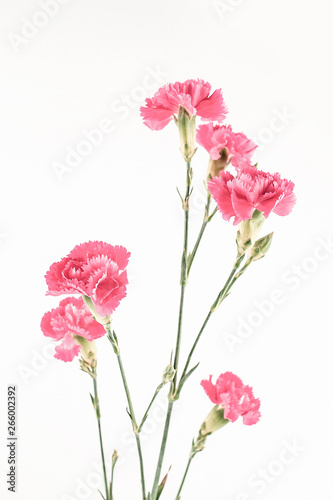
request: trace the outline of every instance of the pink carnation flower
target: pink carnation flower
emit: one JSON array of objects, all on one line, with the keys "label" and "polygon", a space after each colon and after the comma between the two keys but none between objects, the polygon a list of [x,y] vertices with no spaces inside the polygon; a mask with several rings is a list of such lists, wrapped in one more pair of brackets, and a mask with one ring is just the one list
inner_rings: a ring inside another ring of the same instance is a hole
[{"label": "pink carnation flower", "polygon": [[44,314],[41,323],[41,328],[45,336],[50,337],[56,341],[62,341],[59,345],[55,347],[55,358],[65,361],[71,361],[79,354],[81,347],[75,341],[73,335],[77,335],[85,338],[90,341],[92,341],[106,334],[103,326],[94,320],[90,312],[83,302],[82,298],[69,297],[61,301],[58,307]]},{"label": "pink carnation flower", "polygon": [[231,162],[231,164],[237,168],[247,167],[251,166],[251,160],[253,153],[257,146],[253,141],[249,139],[242,133],[233,133],[231,126],[209,124],[200,125],[197,131],[197,142],[207,150],[212,160],[219,160],[222,156],[225,160],[226,165]]},{"label": "pink carnation flower", "polygon": [[166,84],[158,90],[152,98],[146,98],[146,106],[140,108],[144,123],[152,130],[162,130],[172,119],[173,115],[177,115],[180,107],[182,107],[186,110],[190,117],[197,115],[205,120],[222,121],[225,117],[227,113],[227,109],[223,100],[221,89],[217,89],[210,96],[211,85],[201,79],[194,80],[190,79],[182,83],[179,82]]},{"label": "pink carnation flower", "polygon": [[94,241],[90,241],[77,246],[65,257],[59,262],[53,263],[45,277],[48,287],[47,295],[73,294],[78,293],[86,295],[90,297],[98,314],[104,317],[111,315],[113,311],[117,308],[122,298],[126,297],[127,274],[124,270],[127,265],[130,254],[123,246],[115,246],[102,242]]},{"label": "pink carnation flower", "polygon": [[258,422],[261,415],[259,409],[261,400],[254,398],[252,387],[244,385],[240,378],[230,372],[225,372],[218,377],[215,386],[212,382],[212,376],[209,377],[209,380],[202,380],[201,385],[212,402],[224,409],[224,418],[234,423],[239,417],[243,417],[243,423],[247,425],[252,425]]},{"label": "pink carnation flower", "polygon": [[292,210],[296,202],[296,198],[293,191],[294,187],[294,183],[286,179],[282,179],[278,173],[273,174],[258,170],[254,167],[247,167],[239,171],[236,177],[226,171],[221,172],[219,177],[214,177],[208,183],[208,188],[218,207],[221,212],[224,219],[228,221],[234,216],[234,226],[242,221],[251,219],[255,209],[262,212],[266,219],[272,211],[278,215],[284,216],[289,214]]}]

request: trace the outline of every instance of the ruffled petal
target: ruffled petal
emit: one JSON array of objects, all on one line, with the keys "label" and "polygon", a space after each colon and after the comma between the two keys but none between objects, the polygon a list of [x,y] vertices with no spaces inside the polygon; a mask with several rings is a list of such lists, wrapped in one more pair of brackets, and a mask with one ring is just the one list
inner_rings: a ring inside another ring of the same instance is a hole
[{"label": "ruffled petal", "polygon": [[224,103],[222,93],[220,89],[216,89],[211,96],[204,100],[199,103],[196,107],[197,111],[197,115],[206,120],[217,121],[221,122],[225,119],[228,111]]},{"label": "ruffled petal", "polygon": [[80,346],[76,344],[71,334],[69,333],[65,335],[65,336],[62,343],[55,347],[55,353],[54,357],[58,359],[63,361],[68,362],[73,360],[76,355],[77,357],[81,349],[81,347]]}]

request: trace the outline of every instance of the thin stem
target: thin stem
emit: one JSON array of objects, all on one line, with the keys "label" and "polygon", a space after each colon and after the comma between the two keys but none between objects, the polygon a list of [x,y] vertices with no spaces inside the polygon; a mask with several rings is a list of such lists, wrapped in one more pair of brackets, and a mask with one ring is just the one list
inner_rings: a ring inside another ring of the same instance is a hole
[{"label": "thin stem", "polygon": [[138,427],[137,426],[133,405],[126,377],[120,353],[117,353],[116,355],[123,383],[129,408],[133,428],[134,432],[137,432]]},{"label": "thin stem", "polygon": [[183,201],[184,219],[184,237],[183,250],[181,264],[181,289],[179,310],[178,321],[177,336],[175,354],[174,362],[175,376],[173,382],[171,385],[170,393],[176,387],[177,375],[177,370],[179,362],[182,328],[182,323],[185,289],[187,281],[187,264],[188,242],[189,209],[189,200],[191,184],[191,161],[186,161],[187,169],[187,173],[186,192],[185,197]]},{"label": "thin stem", "polygon": [[152,500],[156,500],[158,485],[160,477],[161,470],[163,462],[168,435],[173,406],[174,401],[169,401],[167,413],[161,446],[159,455],[158,462],[155,474],[154,482],[151,496]]},{"label": "thin stem", "polygon": [[195,455],[191,454],[188,460],[186,468],[180,485],[176,498],[176,500],[180,500],[180,495],[189,470],[192,460]]},{"label": "thin stem", "polygon": [[124,387],[129,408],[130,415],[132,422],[133,431],[135,435],[136,442],[138,451],[140,466],[141,483],[142,489],[142,494],[143,500],[146,500],[145,480],[143,459],[141,445],[140,437],[138,433],[138,427],[136,422],[134,410],[129,389],[124,369],[121,357],[118,351],[116,354]]},{"label": "thin stem", "polygon": [[98,426],[99,438],[101,454],[103,470],[104,482],[106,494],[106,500],[109,500],[108,486],[106,470],[105,462],[105,458],[104,451],[102,435],[100,419],[100,410],[98,394],[97,385],[97,375],[95,371],[95,376],[93,377],[94,395],[94,403],[95,411],[97,419]]},{"label": "thin stem", "polygon": [[212,314],[222,302],[226,297],[231,288],[235,282],[237,278],[233,278],[238,268],[234,267],[233,268],[224,286],[217,296],[217,297],[210,309],[199,331],[190,351],[183,371],[180,380],[176,395],[178,399],[183,386],[189,365],[192,357],[199,341],[207,325]]},{"label": "thin stem", "polygon": [[116,450],[115,450],[113,455],[112,458],[111,474],[110,489],[110,500],[114,500],[113,493],[114,474],[114,470],[118,457]]},{"label": "thin stem", "polygon": [[173,395],[177,386],[177,372],[179,361],[181,341],[183,312],[185,289],[187,281],[188,239],[189,211],[189,199],[191,191],[192,172],[191,167],[191,160],[186,160],[186,190],[185,197],[182,201],[183,211],[184,209],[184,232],[183,249],[181,263],[181,281],[180,279],[181,288],[178,319],[177,335],[174,362],[173,367],[174,365],[175,374],[169,392],[169,402],[164,429],[162,441],[157,464],[151,496],[151,500],[156,500],[158,487],[165,450],[169,429],[173,406]]},{"label": "thin stem", "polygon": [[138,453],[139,457],[140,467],[141,483],[142,489],[142,494],[143,500],[146,500],[145,482],[144,467],[143,457],[142,453],[141,442],[140,437],[138,433],[136,433],[135,436]]},{"label": "thin stem", "polygon": [[215,214],[217,210],[217,208],[216,207],[210,215],[209,213],[209,209],[211,201],[211,196],[209,192],[207,190],[207,199],[206,203],[204,216],[202,224],[196,241],[193,248],[192,252],[189,254],[187,266],[187,277],[189,276],[190,270],[192,266],[196,253],[201,242],[201,240],[207,225],[211,220]]},{"label": "thin stem", "polygon": [[161,389],[164,385],[165,384],[160,384],[155,391],[155,392],[150,402],[144,415],[138,428],[138,432],[140,433],[145,422],[148,416],[149,411],[155,400]]},{"label": "thin stem", "polygon": [[178,396],[179,398],[180,391],[182,387],[184,379],[186,375],[188,367],[190,363],[191,359],[199,341],[204,330],[213,312],[210,309],[201,327],[193,345],[190,351],[183,371],[180,380],[177,397]]}]

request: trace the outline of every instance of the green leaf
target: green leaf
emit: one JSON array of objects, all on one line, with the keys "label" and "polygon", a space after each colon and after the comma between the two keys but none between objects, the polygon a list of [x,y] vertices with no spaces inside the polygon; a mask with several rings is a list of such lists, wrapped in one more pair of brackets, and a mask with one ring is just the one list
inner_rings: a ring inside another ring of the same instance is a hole
[{"label": "green leaf", "polygon": [[129,416],[131,420],[132,422],[133,420],[133,418],[128,408],[126,408],[126,411]]},{"label": "green leaf", "polygon": [[107,500],[106,499],[103,494],[102,494],[100,490],[97,491],[99,492],[103,499],[103,500]]},{"label": "green leaf", "polygon": [[187,380],[196,369],[199,366],[200,362],[193,367],[193,368],[189,370],[185,376],[180,380],[177,392],[178,397],[183,386]]},{"label": "green leaf", "polygon": [[164,478],[163,479],[158,487],[157,491],[156,500],[158,500],[165,486],[168,477],[169,471],[170,473],[171,466],[170,466],[168,471]]}]

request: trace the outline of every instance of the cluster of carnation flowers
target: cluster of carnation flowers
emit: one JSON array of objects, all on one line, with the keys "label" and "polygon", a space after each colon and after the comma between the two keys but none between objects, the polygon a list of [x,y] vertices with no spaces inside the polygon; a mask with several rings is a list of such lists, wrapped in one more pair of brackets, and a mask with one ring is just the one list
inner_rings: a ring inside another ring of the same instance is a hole
[{"label": "cluster of carnation flowers", "polygon": [[[161,130],[173,120],[179,129],[180,150],[187,167],[187,190],[182,202],[185,216],[184,247],[181,268],[181,297],[176,349],[173,362],[168,366],[140,425],[136,421],[122,362],[117,339],[110,326],[113,314],[125,296],[128,282],[126,270],[130,255],[126,248],[99,241],[91,241],[76,246],[68,255],[52,265],[45,276],[49,295],[71,295],[60,301],[58,306],[45,314],[41,323],[42,332],[56,342],[55,357],[66,362],[71,361],[81,354],[81,363],[90,364],[95,384],[97,362],[95,341],[107,333],[117,355],[139,453],[143,500],[157,500],[163,490],[166,478],[158,485],[160,476],[173,403],[178,399],[183,386],[195,368],[189,370],[189,364],[195,348],[212,313],[229,294],[232,286],[250,264],[266,255],[271,243],[273,233],[257,239],[265,219],[272,213],[282,216],[289,215],[295,203],[294,184],[277,173],[271,173],[259,170],[253,162],[253,156],[257,145],[242,132],[234,132],[231,126],[223,123],[228,113],[220,88],[211,93],[211,84],[199,79],[164,85],[141,109],[141,115],[145,124],[152,130]],[[184,370],[177,385],[178,368],[184,292],[191,266],[206,226],[218,209],[223,219],[238,225],[237,238],[237,257],[231,274],[214,302],[189,354]],[[197,440],[193,442],[188,465],[177,496],[179,500],[190,462],[196,454],[203,449],[208,436],[229,422],[235,422],[240,416],[246,426],[256,424],[260,418],[260,400],[254,397],[252,388],[230,371],[220,374],[214,385],[211,376],[200,383],[214,406],[201,425]],[[165,429],[153,486],[151,493],[146,494],[140,438],[140,432],[158,392],[166,383],[170,383],[169,406]],[[189,200],[191,193],[192,170],[191,162],[198,145],[208,152],[207,199],[203,225],[193,251],[187,254]],[[113,475],[109,485],[104,465],[105,499],[112,500]],[[101,418],[96,391],[93,402],[97,417]],[[209,213],[211,198],[217,205],[213,213]],[[205,122],[198,126],[196,122],[197,116]]]},{"label": "cluster of carnation flowers", "polygon": [[[65,257],[51,266],[45,277],[48,288],[47,295],[80,294],[80,298],[71,297],[61,301],[58,307],[45,314],[40,325],[44,335],[61,342],[56,348],[55,358],[65,361],[72,361],[80,352],[82,346],[81,337],[91,342],[102,336],[106,333],[103,325],[108,323],[112,314],[126,295],[126,286],[128,282],[126,269],[130,254],[125,248],[98,241],[89,241],[89,242],[78,245]],[[89,298],[92,307],[88,308],[83,300]]]},{"label": "cluster of carnation flowers", "polygon": [[[234,217],[234,224],[251,219],[255,209],[261,211],[266,219],[272,211],[279,215],[289,215],[296,201],[293,190],[295,186],[292,182],[282,178],[278,173],[273,174],[259,170],[252,163],[253,154],[257,145],[242,132],[234,132],[230,125],[221,125],[227,114],[227,108],[224,102],[221,90],[216,90],[210,97],[211,86],[199,79],[184,82],[166,85],[155,94],[153,98],[146,100],[146,106],[141,108],[141,114],[146,125],[153,130],[163,129],[171,120],[173,116],[178,123],[177,116],[182,114],[179,110],[183,110],[187,117],[187,129],[185,133],[180,127],[181,140],[185,138],[192,146],[189,156],[193,155],[195,151],[195,140],[209,153],[210,163],[208,189],[216,202],[224,219],[228,221]],[[195,119],[196,115],[209,122],[201,125],[196,130]],[[230,164],[236,168],[236,176],[226,170]]]}]

